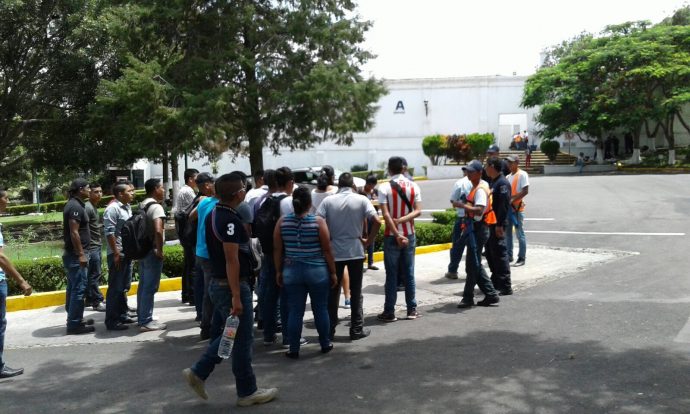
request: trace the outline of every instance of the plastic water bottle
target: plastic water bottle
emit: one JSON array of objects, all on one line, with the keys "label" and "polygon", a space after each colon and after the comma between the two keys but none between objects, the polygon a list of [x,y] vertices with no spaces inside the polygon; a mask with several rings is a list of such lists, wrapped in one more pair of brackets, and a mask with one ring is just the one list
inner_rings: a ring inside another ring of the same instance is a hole
[{"label": "plastic water bottle", "polygon": [[226,321],[225,328],[219,344],[218,351],[218,356],[224,359],[229,358],[231,354],[237,329],[239,325],[239,319],[231,314]]}]

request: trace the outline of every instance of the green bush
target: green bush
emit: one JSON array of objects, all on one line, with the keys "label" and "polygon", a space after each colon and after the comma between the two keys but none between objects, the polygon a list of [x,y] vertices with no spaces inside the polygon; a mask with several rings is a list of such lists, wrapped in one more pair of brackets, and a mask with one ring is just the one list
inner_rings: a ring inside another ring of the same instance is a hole
[{"label": "green bush", "polygon": [[555,140],[543,140],[540,145],[540,150],[547,156],[550,161],[555,161],[556,158],[560,150],[560,143]]},{"label": "green bush", "polygon": [[[31,259],[14,261],[15,266],[19,272],[32,287],[35,292],[46,292],[64,289],[66,285],[66,276],[61,257],[48,257],[32,260]],[[177,245],[175,246],[164,246],[164,253],[163,274],[170,278],[181,276],[184,268],[184,258],[182,246]],[[102,267],[102,275],[101,284],[106,284],[108,272],[106,258],[103,256]],[[9,295],[19,295],[21,293],[14,283],[10,282],[9,287]],[[133,267],[133,280],[138,280],[138,267],[136,263]]]},{"label": "green bush", "polygon": [[[28,204],[16,206],[7,206],[7,212],[11,215],[17,215],[37,212],[40,207],[40,212],[44,213],[55,212],[60,212],[64,210],[64,206],[68,201],[65,200],[61,201],[57,201],[38,204]],[[135,193],[135,199],[132,204],[134,205],[144,200],[145,198],[145,191],[141,190],[137,190]],[[98,207],[105,207],[113,199],[112,195],[102,197]]]},{"label": "green bush", "polygon": [[[451,242],[451,238],[454,222],[450,222],[449,224],[429,223],[415,223],[416,245],[417,247],[429,245],[447,243]],[[383,242],[385,230],[385,223],[380,229],[375,241],[375,251],[383,251]]]},{"label": "green bush", "polygon": [[451,159],[458,163],[468,161],[472,159],[472,150],[464,134],[462,135],[453,134],[446,137],[447,141],[446,148],[446,156]]},{"label": "green bush", "polygon": [[368,164],[356,164],[351,167],[351,172],[356,172],[367,171],[368,169]]},{"label": "green bush", "polygon": [[432,165],[439,165],[446,152],[446,137],[441,135],[431,135],[425,137],[422,142],[423,153],[428,156],[431,161]]},{"label": "green bush", "polygon": [[442,212],[434,212],[431,214],[433,218],[433,223],[448,225],[448,224],[453,225],[455,222],[457,215],[455,209],[448,209]]},{"label": "green bush", "polygon": [[472,154],[474,158],[482,159],[486,156],[486,151],[494,142],[494,135],[491,133],[481,134],[477,133],[467,134],[466,138],[467,144],[470,146]]}]

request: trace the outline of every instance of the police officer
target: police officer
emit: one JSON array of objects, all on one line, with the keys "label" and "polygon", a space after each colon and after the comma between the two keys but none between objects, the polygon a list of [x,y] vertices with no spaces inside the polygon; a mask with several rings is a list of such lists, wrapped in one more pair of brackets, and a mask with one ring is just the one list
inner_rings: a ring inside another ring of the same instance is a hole
[{"label": "police officer", "polygon": [[500,295],[512,295],[511,274],[505,234],[508,225],[511,194],[511,186],[501,171],[502,161],[496,157],[492,157],[487,160],[485,171],[491,180],[492,209],[496,217],[496,223],[489,225],[489,237],[486,248],[486,256],[491,272],[491,280]]}]

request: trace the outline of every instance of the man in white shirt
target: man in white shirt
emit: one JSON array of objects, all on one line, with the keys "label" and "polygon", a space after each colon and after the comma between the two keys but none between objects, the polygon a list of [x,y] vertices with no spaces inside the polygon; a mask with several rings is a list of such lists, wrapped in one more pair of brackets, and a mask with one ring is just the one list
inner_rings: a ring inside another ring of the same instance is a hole
[{"label": "man in white shirt", "polygon": [[524,198],[529,192],[529,178],[528,173],[519,168],[519,157],[516,155],[511,155],[505,159],[511,172],[506,178],[511,185],[512,195],[511,200],[512,214],[515,220],[509,220],[509,225],[506,234],[506,240],[509,259],[512,263],[513,257],[513,224],[517,235],[519,247],[517,260],[512,266],[521,266],[525,265],[526,257],[526,239],[523,225],[525,216],[524,212],[525,208]]},{"label": "man in white shirt", "polygon": [[[196,197],[196,192],[198,188],[196,181],[199,171],[193,168],[185,170],[183,176],[185,183],[179,190],[173,209],[173,216],[178,212],[188,212],[189,208],[193,203]],[[193,279],[193,274],[195,262],[194,247],[181,243],[183,247],[184,259],[184,265],[182,277],[182,281],[181,298],[183,303],[194,304]],[[180,227],[179,224],[177,227],[179,232]],[[181,240],[182,235],[178,234]]]},{"label": "man in white shirt", "polygon": [[[464,209],[460,208],[456,208],[456,220],[453,228],[452,237],[452,246],[450,250],[450,260],[445,277],[451,279],[458,279],[458,269],[465,247],[464,241],[461,237],[462,233],[461,227],[465,214]],[[472,184],[466,175],[464,177],[456,181],[451,192],[450,203],[461,201],[467,197],[472,188]]]}]

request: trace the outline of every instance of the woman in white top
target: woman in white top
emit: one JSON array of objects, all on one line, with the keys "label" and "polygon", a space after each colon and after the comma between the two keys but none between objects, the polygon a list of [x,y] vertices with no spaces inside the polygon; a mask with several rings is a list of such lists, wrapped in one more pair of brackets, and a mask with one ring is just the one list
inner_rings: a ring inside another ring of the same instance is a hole
[{"label": "woman in white top", "polygon": [[321,175],[317,179],[317,188],[313,190],[311,194],[312,202],[310,213],[314,214],[323,200],[327,197],[336,193],[338,188],[334,184],[334,175],[335,173],[333,167],[327,165],[323,166]]}]

